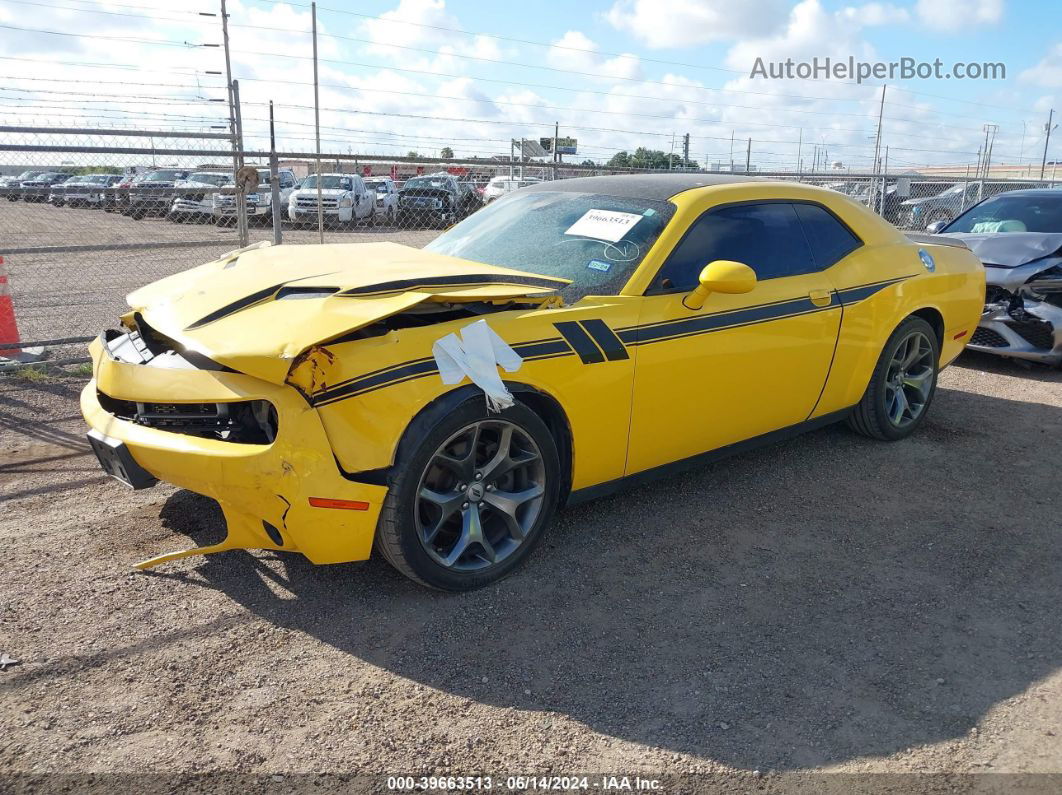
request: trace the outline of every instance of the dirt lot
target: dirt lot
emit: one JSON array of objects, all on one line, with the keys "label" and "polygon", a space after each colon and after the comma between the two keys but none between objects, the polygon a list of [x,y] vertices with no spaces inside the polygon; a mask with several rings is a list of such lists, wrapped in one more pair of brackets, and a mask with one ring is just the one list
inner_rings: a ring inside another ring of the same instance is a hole
[{"label": "dirt lot", "polygon": [[[236,231],[230,226],[218,227],[211,223],[177,223],[157,218],[138,220],[97,209],[56,207],[47,204],[0,201],[0,250],[25,247],[102,246],[154,243],[200,243],[194,246],[64,253],[16,254],[4,256],[22,339],[32,341],[96,335],[102,322],[110,322],[127,309],[123,297],[135,288],[212,259],[239,246]],[[390,240],[420,247],[439,234],[438,230],[399,230],[382,226],[327,230],[325,241],[351,243]],[[284,243],[318,243],[317,230],[284,228]],[[272,228],[252,225],[248,231],[251,242],[272,238]],[[74,350],[67,348],[54,353],[69,356]]]},{"label": "dirt lot", "polygon": [[[867,441],[838,427],[567,511],[527,567],[497,586],[459,597],[427,592],[378,562],[316,568],[296,555],[237,552],[173,563],[150,575],[129,570],[135,560],[221,536],[221,517],[212,501],[165,486],[134,494],[102,478],[83,441],[74,377],[36,384],[0,378],[0,538],[6,550],[0,604],[0,650],[23,662],[0,673],[0,772],[350,772],[706,774],[673,782],[671,791],[821,788],[834,781],[846,792],[882,779],[821,778],[826,772],[947,774],[940,778],[885,779],[906,790],[1014,792],[1019,779],[970,773],[1062,773],[1062,523],[1057,479],[1062,416],[1062,375],[968,354],[945,373],[929,421],[915,438],[892,445]],[[1062,776],[1021,779],[1028,791],[1059,791]]]}]

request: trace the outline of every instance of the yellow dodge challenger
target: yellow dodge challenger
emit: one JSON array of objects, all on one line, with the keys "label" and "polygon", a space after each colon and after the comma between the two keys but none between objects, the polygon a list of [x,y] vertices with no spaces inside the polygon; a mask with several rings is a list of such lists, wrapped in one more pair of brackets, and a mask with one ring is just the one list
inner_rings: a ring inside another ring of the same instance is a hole
[{"label": "yellow dodge challenger", "polygon": [[944,238],[906,236],[863,206],[838,193],[800,184],[695,174],[581,178],[538,184],[502,198],[443,233],[422,250],[393,243],[252,247],[157,282],[129,295],[130,311],[91,345],[94,374],[80,401],[103,470],[136,489],[164,480],[218,500],[227,522],[227,537],[219,544],[165,554],[137,564],[144,568],[185,556],[242,548],[297,551],[317,564],[364,560],[375,550],[399,571],[422,584],[454,592],[482,586],[510,573],[533,551],[559,507],[839,420],[875,440],[902,440],[925,421],[940,370],[960,353],[980,319],[984,295],[983,266],[963,244]]}]

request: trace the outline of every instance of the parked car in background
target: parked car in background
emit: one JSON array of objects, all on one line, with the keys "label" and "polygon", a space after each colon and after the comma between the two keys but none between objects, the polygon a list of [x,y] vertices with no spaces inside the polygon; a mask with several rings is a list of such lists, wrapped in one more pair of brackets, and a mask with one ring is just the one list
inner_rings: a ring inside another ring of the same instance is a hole
[{"label": "parked car in background", "polygon": [[[213,198],[216,189],[232,182],[231,172],[215,171],[200,171],[190,174],[188,179],[175,182],[175,194],[168,215],[169,219],[176,222],[184,222],[190,220],[202,220],[211,218],[213,214]],[[195,190],[202,187],[203,191]]]},{"label": "parked car in background", "polygon": [[132,186],[142,177],[135,173],[127,173],[115,184],[104,189],[102,207],[107,212],[120,212],[124,213],[129,204],[129,197]]},{"label": "parked car in background", "polygon": [[68,179],[50,186],[47,197],[46,202],[55,206],[60,207],[64,205],[65,201],[65,186],[72,181],[77,180],[78,176],[70,176]]},{"label": "parked car in background", "polygon": [[353,224],[362,220],[370,222],[375,221],[376,211],[375,207],[376,191],[369,189],[361,176],[356,174],[329,173],[320,175],[311,175],[304,178],[296,189],[290,194],[288,206],[288,217],[294,224],[309,223],[316,224],[318,217],[318,178],[320,181],[320,200],[326,225]]},{"label": "parked car in background", "polygon": [[175,193],[174,189],[178,181],[186,180],[190,173],[188,169],[176,169],[169,168],[152,170],[131,187],[127,215],[138,220],[150,215],[163,216],[170,210]]},{"label": "parked car in background", "polygon": [[20,186],[21,182],[31,180],[45,172],[37,171],[24,171],[18,175],[12,176],[0,177],[0,195],[5,195],[9,201],[17,201],[20,197]]},{"label": "parked car in background", "polygon": [[73,175],[65,172],[44,172],[30,179],[20,182],[20,198],[27,202],[37,202],[42,203],[47,201],[53,186],[70,179]]},{"label": "parked car in background", "polygon": [[435,174],[415,177],[405,181],[398,193],[398,225],[405,227],[446,227],[467,216],[478,202],[473,192],[467,186],[463,187],[453,175],[442,172]]},{"label": "parked car in background", "polygon": [[103,199],[103,193],[105,189],[121,180],[121,176],[114,174],[92,174],[74,176],[64,182],[53,187],[49,199],[50,203],[59,206],[65,204],[71,207],[86,206],[101,206]]},{"label": "parked car in background", "polygon": [[1062,192],[1048,188],[1007,192],[987,199],[964,213],[949,224],[931,226],[930,231],[959,239],[979,257],[984,265],[986,277],[985,304],[979,327],[972,333],[969,348],[984,352],[1053,365],[1062,364]]},{"label": "parked car in background", "polygon": [[[268,168],[258,168],[259,185],[257,189],[245,196],[248,221],[268,222],[272,217],[272,198],[270,182],[270,172]],[[236,222],[237,214],[235,188],[230,178],[221,191],[213,194],[212,201],[212,212],[215,222],[219,224],[228,224]],[[289,169],[278,170],[279,196],[281,211],[287,206],[291,193],[296,189],[298,182],[293,171]]]},{"label": "parked car in background", "polygon": [[365,182],[367,189],[375,195],[374,207],[376,220],[381,221],[389,225],[394,225],[397,219],[398,197],[398,189],[393,179],[389,177],[366,177]]},{"label": "parked car in background", "polygon": [[498,176],[491,179],[484,188],[482,194],[482,200],[485,205],[506,194],[514,191],[520,188],[529,186],[543,181],[533,177],[518,178],[503,176]]},{"label": "parked car in background", "polygon": [[902,202],[899,208],[899,225],[915,229],[924,229],[935,223],[952,221],[967,209],[984,199],[997,194],[1018,189],[1035,187],[1037,183],[971,181],[954,185],[936,195],[920,196],[912,190],[914,197]]}]

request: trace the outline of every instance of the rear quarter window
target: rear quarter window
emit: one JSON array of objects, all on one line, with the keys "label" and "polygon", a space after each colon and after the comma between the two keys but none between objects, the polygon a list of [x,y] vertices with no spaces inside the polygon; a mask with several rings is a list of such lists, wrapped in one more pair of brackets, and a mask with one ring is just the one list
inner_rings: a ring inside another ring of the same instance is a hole
[{"label": "rear quarter window", "polygon": [[820,269],[828,268],[862,245],[862,241],[845,225],[821,205],[796,203],[794,207],[808,240],[816,265]]}]

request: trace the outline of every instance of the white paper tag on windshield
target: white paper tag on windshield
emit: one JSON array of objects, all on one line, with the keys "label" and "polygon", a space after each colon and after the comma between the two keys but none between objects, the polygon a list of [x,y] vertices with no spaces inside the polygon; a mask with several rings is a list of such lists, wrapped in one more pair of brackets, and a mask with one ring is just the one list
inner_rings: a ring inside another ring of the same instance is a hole
[{"label": "white paper tag on windshield", "polygon": [[565,231],[565,235],[587,237],[614,243],[619,241],[643,216],[639,214],[595,209],[591,209]]}]

